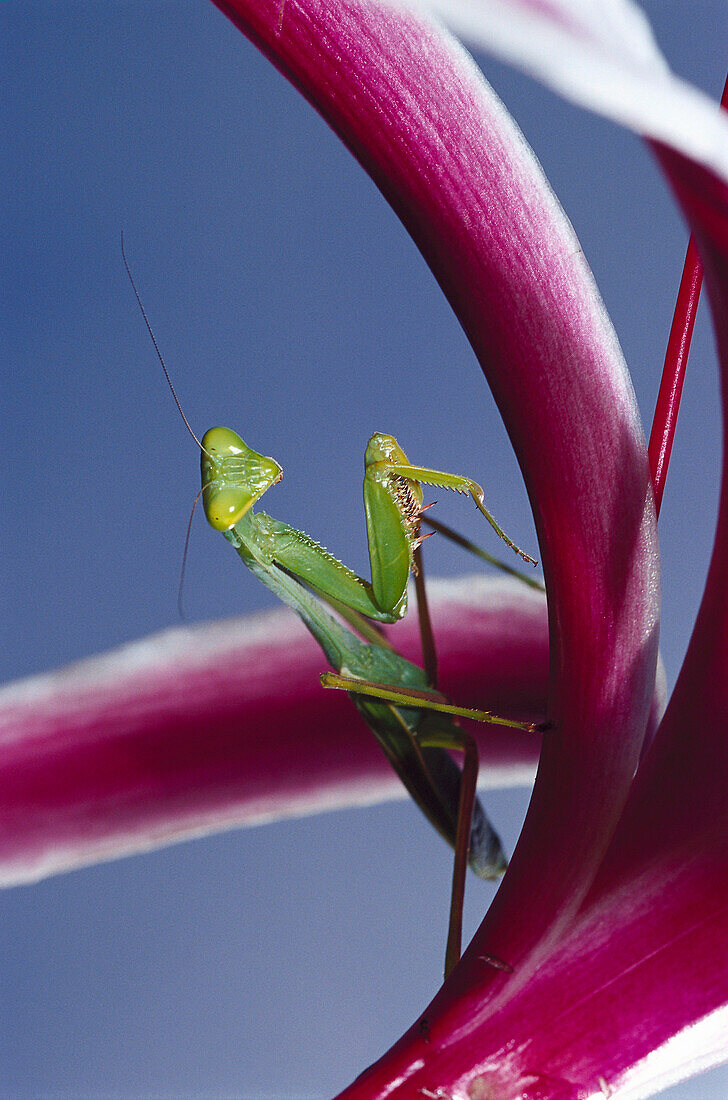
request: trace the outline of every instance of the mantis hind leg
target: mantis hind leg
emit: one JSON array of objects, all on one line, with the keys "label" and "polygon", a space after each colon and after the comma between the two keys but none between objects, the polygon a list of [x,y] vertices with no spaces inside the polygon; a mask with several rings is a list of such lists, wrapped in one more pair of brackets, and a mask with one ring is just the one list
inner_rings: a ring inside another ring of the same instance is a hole
[{"label": "mantis hind leg", "polygon": [[471,708],[455,706],[449,703],[446,697],[437,692],[429,692],[394,684],[390,685],[325,671],[321,676],[322,687],[345,690],[352,693],[370,696],[403,707],[433,711],[443,714],[470,719],[475,721],[518,729],[528,732],[545,732],[548,724],[527,722],[506,718],[487,711]]},{"label": "mantis hind leg", "polygon": [[[441,748],[463,752],[464,757],[460,782],[455,849],[444,973],[446,979],[459,961],[462,951],[462,928],[466,872],[474,840],[473,817],[475,808],[479,762],[477,746],[471,736],[450,723],[442,724],[434,720],[423,723],[418,731],[417,740],[423,748]],[[502,873],[506,866],[499,840],[491,828],[492,838],[497,846],[498,872]]]},{"label": "mantis hind leg", "polygon": [[[404,688],[400,685],[386,685],[325,672],[321,678],[322,685],[380,699],[395,707],[425,710],[423,716],[412,727],[417,744],[423,749],[442,749],[462,752],[464,756],[462,772],[457,772],[458,790],[450,792],[454,803],[457,798],[457,818],[455,827],[454,860],[445,967],[446,978],[460,959],[466,869],[468,865],[481,877],[491,879],[500,877],[506,867],[506,861],[498,838],[476,799],[478,767],[478,752],[473,737],[453,723],[448,715],[468,717],[534,731],[538,728],[533,724],[504,719],[486,712],[451,706],[440,693]],[[438,776],[441,791],[446,775],[440,770]]]}]

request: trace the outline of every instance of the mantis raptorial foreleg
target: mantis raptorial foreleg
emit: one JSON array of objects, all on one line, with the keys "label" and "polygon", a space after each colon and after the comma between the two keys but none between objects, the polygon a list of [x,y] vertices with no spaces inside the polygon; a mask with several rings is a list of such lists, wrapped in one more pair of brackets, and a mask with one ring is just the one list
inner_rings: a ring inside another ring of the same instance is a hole
[{"label": "mantis raptorial foreleg", "polygon": [[429,485],[469,494],[480,511],[498,535],[511,549],[528,563],[536,565],[536,560],[519,548],[501,528],[485,505],[483,489],[472,479],[402,462],[392,461],[382,465],[382,476],[393,479],[401,478],[411,483]]}]

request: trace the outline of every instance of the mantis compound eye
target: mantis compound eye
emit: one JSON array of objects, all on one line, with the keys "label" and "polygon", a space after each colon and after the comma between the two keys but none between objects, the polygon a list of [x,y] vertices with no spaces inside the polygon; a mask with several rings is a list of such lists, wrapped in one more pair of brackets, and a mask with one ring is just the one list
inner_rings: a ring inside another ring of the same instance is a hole
[{"label": "mantis compound eye", "polygon": [[254,454],[237,433],[225,427],[215,427],[208,430],[202,438],[202,447],[213,460],[220,460],[229,455]]},{"label": "mantis compound eye", "polygon": [[214,529],[220,531],[226,531],[233,527],[249,509],[252,503],[251,495],[233,487],[216,488],[211,485],[206,488],[203,494],[203,504],[207,520]]}]

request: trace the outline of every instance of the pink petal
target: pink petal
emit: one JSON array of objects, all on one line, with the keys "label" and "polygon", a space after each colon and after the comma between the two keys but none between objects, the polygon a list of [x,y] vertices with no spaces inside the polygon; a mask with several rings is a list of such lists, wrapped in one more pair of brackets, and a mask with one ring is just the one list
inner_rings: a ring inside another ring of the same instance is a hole
[{"label": "pink petal", "polygon": [[[402,796],[404,792],[372,736],[343,694],[322,690],[317,678],[327,665],[317,645],[292,613],[284,611],[207,626],[169,631],[61,671],[11,685],[0,692],[0,882],[8,885],[208,832],[336,807]],[[547,628],[544,598],[518,584],[474,578],[431,586],[443,686],[456,700],[537,721],[544,713],[547,670]],[[531,781],[539,745],[535,735],[479,726],[484,783],[494,786]],[[415,616],[393,631],[398,645],[415,659],[420,655]]]},{"label": "pink petal", "polygon": [[[695,1072],[726,1061],[728,1017],[728,677],[728,484],[724,466],[723,489],[713,558],[702,604],[683,668],[664,718],[638,772],[612,842],[590,892],[572,926],[524,985],[504,979],[503,997],[486,1011],[473,998],[449,1004],[438,997],[427,1012],[427,1046],[423,1042],[421,1022],[375,1070],[345,1095],[382,1095],[394,1077],[406,1078],[401,1090],[408,1096],[443,1081],[452,1096],[522,1097],[526,1100],[606,1095],[645,1097]],[[660,147],[657,151],[699,243],[704,260],[723,373],[724,424],[728,419],[728,186],[707,171]],[[483,965],[483,957],[469,951],[467,966]]]},{"label": "pink petal", "polygon": [[[394,1051],[341,1095],[347,1097],[436,1096],[440,1086],[446,1097],[508,1100],[582,1100],[604,1096],[646,1097],[689,1074],[725,1060],[728,1016],[724,998],[728,963],[728,915],[724,892],[725,852],[717,851],[709,867],[678,870],[668,860],[643,869],[643,873],[592,904],[529,981],[513,988],[512,975],[499,973],[504,989],[513,989],[492,1012],[465,1011],[444,1021],[428,1011],[409,1035],[398,1060]],[[480,966],[493,966],[482,956]],[[670,904],[676,894],[680,905]]]},{"label": "pink petal", "polygon": [[[369,171],[412,234],[459,316],[493,389],[520,462],[534,508],[550,600],[552,733],[546,738],[532,803],[510,870],[472,950],[508,959],[524,981],[529,969],[523,960],[536,948],[530,964],[568,922],[586,892],[614,828],[637,763],[655,680],[658,590],[654,518],[644,442],[629,380],[613,333],[576,240],[524,140],[467,57],[435,27],[404,14],[359,2],[228,0],[219,5],[315,105]],[[468,993],[481,1005],[503,974],[468,965],[457,970],[447,996]]]},{"label": "pink petal", "polygon": [[[579,1043],[582,1060],[608,1066],[607,1079],[630,1089],[653,1089],[725,1060],[728,995],[728,739],[728,501],[724,455],[723,488],[713,557],[704,596],[686,658],[664,719],[640,769],[609,852],[584,908],[582,920],[564,950],[581,993],[593,989],[589,1011],[607,1021],[605,1041],[597,1052],[586,1034]],[[703,258],[723,374],[724,436],[728,417],[728,186],[711,173],[660,147],[657,151],[694,232]],[[585,1019],[586,1006],[582,999],[579,1012]]]},{"label": "pink petal", "polygon": [[[728,746],[728,493],[726,470],[713,561],[689,651],[668,711],[642,764],[601,869],[577,919],[526,984],[503,978],[503,996],[485,1012],[477,1000],[437,998],[426,1014],[427,1028],[414,1029],[380,1066],[349,1091],[346,1095],[394,1095],[388,1084],[398,1076],[407,1096],[440,1081],[453,1096],[525,1097],[643,1096],[725,1059],[728,1018]],[[657,152],[698,241],[705,267],[723,372],[724,418],[728,411],[728,188],[722,178],[658,145]],[[465,966],[483,965],[484,956],[470,951]]]},{"label": "pink petal", "polygon": [[[727,982],[728,832],[724,807],[728,757],[723,733],[728,715],[726,679],[726,502],[724,493],[715,557],[694,639],[670,711],[640,771],[615,841],[576,925],[564,937],[548,957],[542,944],[538,974],[521,965],[509,976],[483,961],[498,956],[498,906],[447,989],[396,1051],[347,1093],[370,1095],[440,1088],[473,1096],[583,1096],[613,1085],[641,1094],[676,1077],[687,1050],[694,1064],[707,1064],[721,1056]],[[484,0],[468,9],[477,27],[489,26],[495,49],[545,77],[569,94],[715,168],[728,179],[728,127],[718,111],[667,74],[642,24],[607,26],[604,15],[631,16],[630,4],[592,6],[530,0],[505,4]],[[451,223],[446,255],[432,241],[448,218],[434,197],[429,205],[429,236],[420,213],[428,198],[407,177],[413,150],[386,164],[360,116],[361,104],[341,103],[342,92],[324,65],[305,67],[286,44],[268,37],[265,47],[339,129],[397,205],[442,281],[484,361],[499,353],[513,371],[513,350],[477,327],[494,319],[483,309],[473,318],[473,277]],[[661,156],[701,243],[724,362],[728,351],[726,189],[719,179],[664,150]],[[549,562],[548,503],[537,483],[520,433],[522,425],[495,368],[491,374],[533,495],[543,509],[540,526],[550,584],[561,579]],[[446,155],[431,142],[429,161],[441,167],[447,182],[433,193],[462,217],[468,172],[453,170],[452,147],[458,144],[449,130]],[[518,864],[497,900],[504,917],[535,927],[530,913],[518,908]],[[391,95],[371,68],[366,74],[388,126],[399,88]],[[554,815],[540,781],[534,799],[545,804],[528,819],[550,823]],[[527,831],[516,858],[537,859],[537,845]],[[503,993],[485,1008],[481,989],[500,981]],[[399,67],[392,57],[393,83],[407,87],[407,58]],[[460,145],[474,154],[473,134],[462,116]],[[364,76],[345,54],[346,79],[363,84]],[[499,290],[508,295],[515,281],[501,265]],[[430,87],[425,102],[437,101],[442,120],[448,110]],[[490,973],[479,991],[475,974],[479,965]],[[348,26],[346,50],[357,49],[356,34]],[[571,593],[559,584],[556,595],[569,606]],[[542,904],[539,878],[530,899]],[[602,798],[589,775],[588,796]],[[322,27],[316,24],[308,39],[315,44]],[[479,246],[476,215],[473,250]],[[514,332],[525,335],[514,317]]]}]

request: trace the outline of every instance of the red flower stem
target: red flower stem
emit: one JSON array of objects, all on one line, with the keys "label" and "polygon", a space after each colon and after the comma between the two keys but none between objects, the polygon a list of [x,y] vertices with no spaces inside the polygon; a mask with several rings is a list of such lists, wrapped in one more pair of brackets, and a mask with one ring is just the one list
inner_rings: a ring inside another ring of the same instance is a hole
[{"label": "red flower stem", "polygon": [[[689,241],[668,342],[661,381],[656,404],[648,450],[649,460],[654,492],[656,512],[659,516],[673,442],[689,352],[701,290],[703,274],[702,263],[692,234]],[[722,108],[728,107],[728,78],[723,90],[721,101]]]},{"label": "red flower stem", "polygon": [[659,515],[673,442],[688,356],[702,284],[703,268],[694,239],[691,234],[689,241],[674,314],[671,327],[649,443],[648,452],[657,515]]}]

